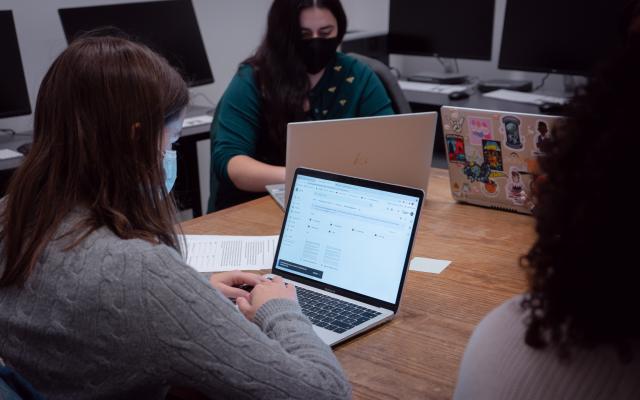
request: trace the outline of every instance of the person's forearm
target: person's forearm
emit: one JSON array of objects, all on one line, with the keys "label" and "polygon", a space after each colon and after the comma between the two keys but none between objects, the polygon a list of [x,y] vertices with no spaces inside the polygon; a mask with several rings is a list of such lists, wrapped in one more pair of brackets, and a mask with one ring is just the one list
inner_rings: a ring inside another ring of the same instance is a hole
[{"label": "person's forearm", "polygon": [[241,190],[253,192],[261,192],[265,191],[265,185],[279,183],[283,183],[285,179],[285,168],[280,166],[274,166],[256,160],[248,156],[240,155],[231,158],[228,163],[227,170],[229,177],[235,186]]}]

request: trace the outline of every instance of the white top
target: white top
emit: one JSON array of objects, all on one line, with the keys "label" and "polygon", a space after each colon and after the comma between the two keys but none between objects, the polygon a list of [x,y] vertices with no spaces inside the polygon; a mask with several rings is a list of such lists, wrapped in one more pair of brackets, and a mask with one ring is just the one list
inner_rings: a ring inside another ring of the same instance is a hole
[{"label": "white top", "polygon": [[526,314],[519,305],[523,296],[518,296],[501,305],[486,316],[476,328],[469,342],[464,355],[455,392],[454,399],[496,400],[503,399],[579,399],[583,400],[600,399],[640,399],[640,346],[636,346],[634,361],[623,365],[612,347],[599,347],[593,350],[573,350],[570,361],[560,360],[553,349],[536,350],[526,345],[524,339],[526,326],[524,322]]}]

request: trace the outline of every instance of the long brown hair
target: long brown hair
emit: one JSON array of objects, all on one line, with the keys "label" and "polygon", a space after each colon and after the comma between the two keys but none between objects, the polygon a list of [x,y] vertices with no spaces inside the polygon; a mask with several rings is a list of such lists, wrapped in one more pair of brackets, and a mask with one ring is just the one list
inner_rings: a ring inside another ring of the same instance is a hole
[{"label": "long brown hair", "polygon": [[34,119],[34,142],[30,152],[11,180],[0,219],[5,268],[0,281],[0,287],[24,283],[68,214],[77,209],[87,210],[86,216],[68,232],[58,233],[73,236],[75,245],[96,229],[105,226],[122,239],[138,238],[155,243],[162,243],[179,250],[175,228],[175,207],[164,186],[164,171],[162,167],[163,128],[166,120],[180,112],[188,103],[188,90],[182,77],[161,57],[146,47],[122,37],[83,37],[73,42],[54,62],[43,79],[37,99]]},{"label": "long brown hair", "polygon": [[269,141],[268,152],[275,154],[274,159],[265,161],[278,164],[283,162],[286,144],[286,127],[289,122],[300,121],[305,118],[303,105],[310,88],[309,78],[298,50],[301,40],[300,14],[303,10],[313,7],[324,8],[330,11],[337,20],[337,40],[341,42],[347,30],[347,18],[340,0],[274,0],[269,12],[265,37],[253,56],[242,63],[254,66],[256,80],[262,97],[262,115],[266,136],[260,139]]}]

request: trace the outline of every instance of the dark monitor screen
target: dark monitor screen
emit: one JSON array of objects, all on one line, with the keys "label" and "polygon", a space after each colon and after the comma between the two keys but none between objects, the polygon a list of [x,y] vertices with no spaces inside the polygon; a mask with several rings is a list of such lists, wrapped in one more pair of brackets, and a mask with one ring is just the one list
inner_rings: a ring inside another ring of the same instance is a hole
[{"label": "dark monitor screen", "polygon": [[491,60],[495,0],[390,0],[389,52],[398,54],[486,60]]},{"label": "dark monitor screen", "polygon": [[192,3],[190,0],[167,0],[88,7],[60,9],[59,13],[67,42],[71,42],[74,38],[88,31],[101,28],[117,28],[133,39],[142,42],[165,57],[175,67],[182,73],[190,86],[212,83],[214,80]]},{"label": "dark monitor screen", "polygon": [[0,11],[0,118],[22,115],[26,115],[31,113],[31,108],[17,37],[12,11]]},{"label": "dark monitor screen", "polygon": [[507,0],[499,63],[500,69],[587,75],[599,60],[606,56],[621,40],[620,27],[625,0],[592,1],[578,0]]}]

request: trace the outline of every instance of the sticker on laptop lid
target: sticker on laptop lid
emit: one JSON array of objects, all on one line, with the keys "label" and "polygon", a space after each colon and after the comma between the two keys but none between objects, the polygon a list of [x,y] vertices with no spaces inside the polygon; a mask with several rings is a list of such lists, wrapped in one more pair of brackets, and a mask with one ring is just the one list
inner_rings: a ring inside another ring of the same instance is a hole
[{"label": "sticker on laptop lid", "polygon": [[495,197],[499,194],[500,188],[499,183],[492,179],[490,179],[482,185],[481,188],[482,193],[487,196],[491,197]]},{"label": "sticker on laptop lid", "polygon": [[533,140],[534,142],[534,152],[537,156],[543,154],[542,146],[545,141],[549,139],[549,134],[550,130],[547,122],[539,119],[536,123],[535,131],[536,133]]},{"label": "sticker on laptop lid", "polygon": [[475,117],[469,117],[467,122],[469,131],[469,140],[471,145],[482,145],[484,140],[493,139],[492,128],[492,120],[487,118]]},{"label": "sticker on laptop lid", "polygon": [[521,121],[519,118],[511,116],[507,116],[502,118],[501,130],[505,137],[505,146],[510,149],[517,151],[522,151],[524,147],[524,139],[520,132],[521,126]]},{"label": "sticker on laptop lid", "polygon": [[470,193],[474,193],[474,191],[469,183],[464,183],[466,184],[463,184],[461,191],[464,196],[468,196]]},{"label": "sticker on laptop lid", "polygon": [[455,163],[459,163],[464,164],[466,161],[466,157],[464,139],[462,136],[454,135],[447,135],[446,137],[449,162]]},{"label": "sticker on laptop lid", "polygon": [[453,182],[452,185],[452,190],[453,194],[457,197],[461,197],[462,195],[462,187],[463,185],[467,185],[466,183],[462,185],[457,182]]},{"label": "sticker on laptop lid", "polygon": [[503,168],[502,150],[501,145],[499,141],[491,140],[482,140],[483,156],[484,162],[488,164],[491,170],[496,171],[503,171],[504,167]]},{"label": "sticker on laptop lid", "polygon": [[471,183],[478,182],[485,183],[489,181],[491,173],[491,169],[488,163],[484,162],[479,163],[475,161],[467,161],[463,170],[464,175],[469,179]]},{"label": "sticker on laptop lid", "polygon": [[444,126],[445,130],[450,130],[458,134],[462,134],[463,130],[464,122],[465,119],[464,116],[460,116],[459,111],[452,111],[449,116],[445,118],[445,124]]},{"label": "sticker on laptop lid", "polygon": [[527,194],[525,190],[526,185],[523,179],[521,171],[516,167],[511,167],[509,171],[507,184],[506,187],[506,194],[509,199],[516,205],[523,206],[527,201],[529,196]]}]

